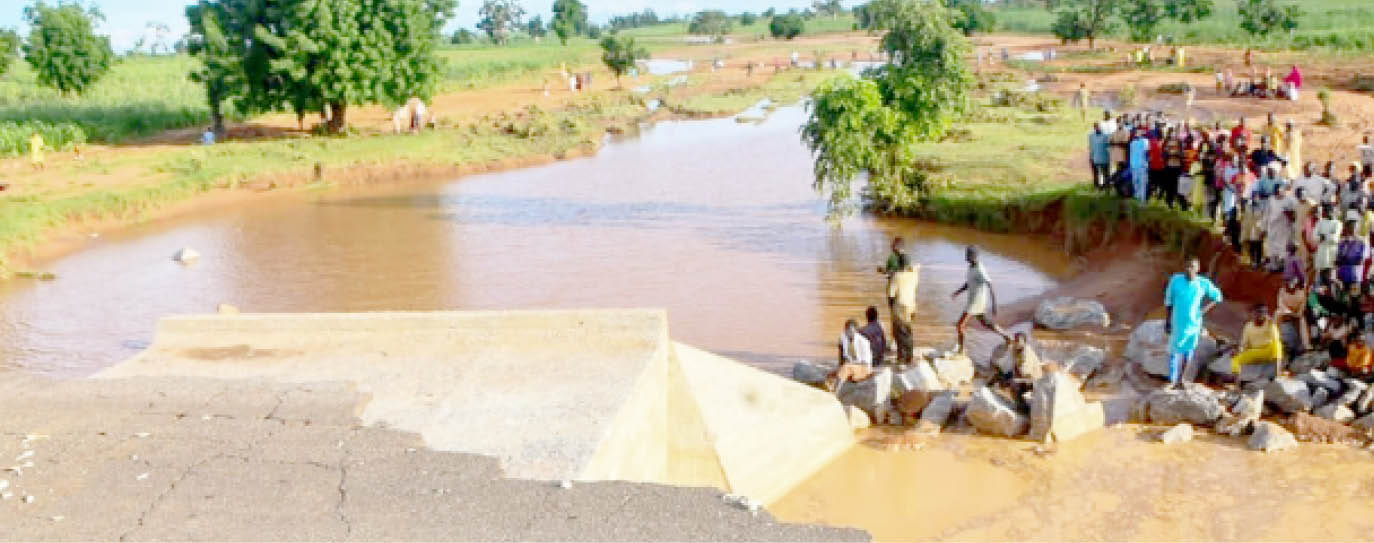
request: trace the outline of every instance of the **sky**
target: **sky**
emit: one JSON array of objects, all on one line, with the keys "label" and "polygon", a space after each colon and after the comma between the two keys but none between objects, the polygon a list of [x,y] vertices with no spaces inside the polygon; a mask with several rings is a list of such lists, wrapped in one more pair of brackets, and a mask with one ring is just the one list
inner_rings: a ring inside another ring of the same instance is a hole
[{"label": "sky", "polygon": [[[146,26],[150,22],[159,22],[171,28],[171,42],[186,32],[187,26],[184,16],[184,8],[188,2],[181,0],[86,0],[99,7],[107,19],[97,30],[111,37],[113,47],[119,52],[127,51],[142,37],[152,37]],[[773,6],[783,11],[792,8],[804,8],[811,5],[809,0],[582,0],[587,4],[591,21],[598,23],[604,22],[612,15],[641,11],[646,8],[652,8],[661,16],[692,13],[706,9],[720,9],[733,13],[746,11],[761,12]],[[0,0],[0,28],[17,28],[23,34],[28,32],[22,17],[23,6],[31,4],[29,0]],[[481,0],[459,0],[459,8],[455,20],[450,22],[448,31],[461,27],[472,27],[477,21]],[[541,14],[546,22],[551,18],[549,10],[554,0],[521,0],[529,18]],[[859,2],[851,0],[843,3],[848,6]]]}]

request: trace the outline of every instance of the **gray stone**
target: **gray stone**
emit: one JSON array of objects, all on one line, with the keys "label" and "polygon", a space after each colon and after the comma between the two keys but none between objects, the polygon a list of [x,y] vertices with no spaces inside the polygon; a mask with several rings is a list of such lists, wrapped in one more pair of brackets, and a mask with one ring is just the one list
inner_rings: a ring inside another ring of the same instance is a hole
[{"label": "gray stone", "polygon": [[1180,390],[1159,390],[1149,396],[1148,412],[1150,421],[1157,424],[1171,425],[1185,422],[1197,425],[1211,425],[1222,417],[1224,410],[1220,402],[1212,391],[1204,386],[1190,383]]},{"label": "gray stone", "polygon": [[1280,377],[1269,383],[1264,390],[1264,397],[1266,401],[1280,411],[1289,414],[1310,410],[1313,404],[1310,390],[1306,383],[1298,380],[1286,377]]},{"label": "gray stone", "polygon": [[1350,408],[1333,402],[1317,410],[1315,414],[1320,417],[1337,422],[1346,423],[1355,419],[1355,414]]},{"label": "gray stone", "polygon": [[[1167,378],[1169,373],[1169,337],[1164,331],[1164,320],[1151,320],[1141,324],[1132,332],[1124,354],[1126,359],[1152,375]],[[1190,381],[1195,377],[1198,370],[1211,363],[1217,354],[1216,341],[1205,332],[1199,339],[1193,362],[1189,365],[1188,370],[1183,377]]]},{"label": "gray stone", "polygon": [[889,366],[877,369],[870,378],[859,382],[847,382],[841,384],[838,396],[842,404],[856,406],[870,414],[876,413],[880,406],[887,405],[891,400],[892,371]]},{"label": "gray stone", "polygon": [[1312,394],[1312,409],[1319,409],[1327,404],[1330,398],[1330,393],[1328,389],[1324,388],[1316,388]]},{"label": "gray stone", "polygon": [[1013,403],[987,386],[979,388],[974,394],[971,401],[964,414],[969,423],[980,431],[989,434],[1010,437],[1018,436],[1025,432],[1029,423],[1027,417],[1017,412]]},{"label": "gray stone", "polygon": [[856,429],[862,429],[870,427],[871,423],[869,415],[861,409],[854,406],[845,406],[846,415],[851,428]]},{"label": "gray stone", "polygon": [[1364,433],[1368,437],[1374,437],[1374,414],[1370,414],[1356,420],[1352,423],[1352,427]]},{"label": "gray stone", "polygon": [[949,388],[954,388],[972,382],[975,374],[974,364],[969,357],[954,353],[947,353],[944,357],[935,359],[932,364],[934,371],[942,383]]},{"label": "gray stone", "polygon": [[1160,441],[1165,444],[1171,444],[1184,443],[1192,440],[1194,435],[1194,429],[1192,425],[1185,423],[1181,423],[1162,433],[1159,437]]},{"label": "gray stone", "polygon": [[1347,376],[1345,372],[1339,368],[1335,367],[1328,367],[1325,372],[1327,376],[1331,378],[1339,381],[1345,379]]},{"label": "gray stone", "polygon": [[1342,389],[1342,385],[1339,379],[1335,378],[1320,370],[1314,369],[1302,374],[1295,375],[1298,379],[1306,383],[1315,390],[1318,387],[1326,389],[1330,395],[1339,394]]},{"label": "gray stone", "polygon": [[1264,390],[1255,390],[1240,397],[1231,408],[1231,413],[1222,417],[1215,428],[1218,433],[1235,437],[1248,433],[1252,425],[1258,421],[1263,412]]},{"label": "gray stone", "polygon": [[1076,379],[1062,372],[1052,372],[1035,381],[1029,402],[1031,409],[1029,438],[1039,442],[1060,441],[1069,441],[1088,432],[1102,428],[1105,424],[1105,409],[1100,402],[1087,403],[1079,390],[1079,384]]},{"label": "gray stone", "polygon": [[1332,402],[1335,404],[1352,408],[1363,394],[1368,389],[1368,385],[1356,379],[1348,378],[1342,381],[1344,388],[1344,392]]},{"label": "gray stone", "polygon": [[1248,447],[1252,450],[1267,452],[1275,452],[1297,447],[1298,443],[1293,435],[1287,430],[1275,423],[1267,421],[1262,421],[1257,424],[1254,432],[1248,442]]},{"label": "gray stone", "polygon": [[1035,323],[1046,328],[1056,330],[1066,330],[1083,327],[1104,328],[1110,327],[1110,317],[1104,306],[1100,303],[1092,300],[1084,300],[1067,297],[1062,298],[1042,300],[1036,310],[1034,316]]},{"label": "gray stone", "polygon": [[1082,344],[1062,365],[1064,370],[1085,382],[1102,367],[1106,357],[1106,352],[1102,349]]},{"label": "gray stone", "polygon": [[1293,359],[1289,364],[1289,371],[1295,375],[1306,373],[1317,368],[1327,367],[1330,361],[1329,353],[1323,350],[1316,350],[1307,352]]},{"label": "gray stone", "polygon": [[948,421],[955,407],[956,394],[952,391],[945,391],[937,394],[929,403],[922,412],[917,427],[918,431],[930,433],[938,433]]},{"label": "gray stone", "polygon": [[176,262],[184,264],[188,264],[198,260],[200,258],[200,254],[192,248],[182,248],[175,253],[172,258]]},{"label": "gray stone", "polygon": [[806,360],[803,360],[796,363],[792,369],[792,378],[799,382],[814,386],[823,386],[832,369]]},{"label": "gray stone", "polygon": [[907,370],[894,375],[893,386],[897,396],[902,396],[911,391],[920,391],[928,393],[946,389],[944,385],[940,380],[930,363],[924,360],[920,360],[909,366]]},{"label": "gray stone", "polygon": [[1243,383],[1271,380],[1277,376],[1277,367],[1274,363],[1256,364],[1249,364],[1241,366],[1239,376],[1233,373],[1231,368],[1232,356],[1227,355],[1216,357],[1207,367],[1209,372],[1215,375],[1223,376],[1229,380],[1238,380]]},{"label": "gray stone", "polygon": [[1360,415],[1365,415],[1370,413],[1374,408],[1374,387],[1367,387],[1361,394],[1354,405],[1354,410]]}]

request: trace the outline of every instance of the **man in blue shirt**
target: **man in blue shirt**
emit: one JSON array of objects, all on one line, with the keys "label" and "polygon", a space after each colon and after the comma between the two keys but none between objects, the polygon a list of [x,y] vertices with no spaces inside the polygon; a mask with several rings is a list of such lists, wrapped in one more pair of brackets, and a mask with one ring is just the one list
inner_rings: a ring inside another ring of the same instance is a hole
[{"label": "man in blue shirt", "polygon": [[1222,293],[1208,278],[1200,276],[1200,265],[1198,259],[1194,257],[1188,260],[1184,273],[1175,274],[1170,278],[1164,297],[1166,312],[1165,330],[1169,335],[1169,363],[1170,379],[1169,389],[1176,389],[1192,358],[1202,331],[1204,315],[1222,301]]},{"label": "man in blue shirt", "polygon": [[1149,163],[1148,156],[1149,144],[1146,138],[1144,129],[1137,129],[1135,138],[1131,142],[1128,149],[1128,156],[1134,195],[1142,204],[1147,198],[1148,167]]},{"label": "man in blue shirt", "polygon": [[1093,183],[1096,188],[1104,188],[1108,186],[1108,179],[1110,164],[1109,137],[1104,131],[1102,123],[1095,123],[1093,132],[1089,138],[1090,164],[1093,175]]}]

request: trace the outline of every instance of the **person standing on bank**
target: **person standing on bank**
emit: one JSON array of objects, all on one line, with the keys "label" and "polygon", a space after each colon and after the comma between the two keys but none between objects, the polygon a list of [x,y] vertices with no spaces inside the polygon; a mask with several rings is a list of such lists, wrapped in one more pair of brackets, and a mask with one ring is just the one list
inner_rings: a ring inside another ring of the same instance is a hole
[{"label": "person standing on bank", "polygon": [[1223,300],[1221,291],[1207,278],[1200,275],[1200,263],[1196,257],[1190,257],[1183,273],[1174,274],[1167,285],[1164,297],[1164,303],[1166,310],[1165,331],[1169,336],[1169,390],[1177,389],[1192,358],[1202,332],[1204,316]]},{"label": "person standing on bank", "polygon": [[957,323],[957,340],[956,351],[962,354],[966,352],[965,341],[967,324],[970,318],[976,318],[987,328],[1001,336],[1004,341],[1010,341],[1010,336],[993,321],[988,316],[996,316],[996,300],[990,280],[979,260],[979,249],[970,245],[966,250],[966,260],[969,266],[966,283],[951,295],[952,299],[967,291],[968,293],[967,304]]}]

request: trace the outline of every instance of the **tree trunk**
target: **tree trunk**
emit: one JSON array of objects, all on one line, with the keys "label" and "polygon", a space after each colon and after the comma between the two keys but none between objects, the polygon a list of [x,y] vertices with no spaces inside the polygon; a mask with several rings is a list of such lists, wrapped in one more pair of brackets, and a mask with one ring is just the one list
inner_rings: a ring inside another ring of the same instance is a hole
[{"label": "tree trunk", "polygon": [[211,105],[212,130],[216,135],[221,137],[225,134],[224,118],[218,103]]},{"label": "tree trunk", "polygon": [[1090,50],[1095,50],[1095,37],[1091,35],[1089,37],[1088,35],[1089,46]]},{"label": "tree trunk", "polygon": [[331,114],[328,126],[330,133],[341,133],[346,126],[345,119],[347,104],[343,102],[330,102],[328,106]]}]

